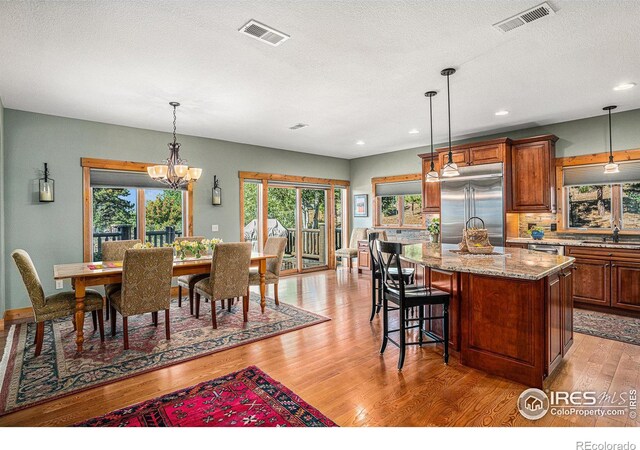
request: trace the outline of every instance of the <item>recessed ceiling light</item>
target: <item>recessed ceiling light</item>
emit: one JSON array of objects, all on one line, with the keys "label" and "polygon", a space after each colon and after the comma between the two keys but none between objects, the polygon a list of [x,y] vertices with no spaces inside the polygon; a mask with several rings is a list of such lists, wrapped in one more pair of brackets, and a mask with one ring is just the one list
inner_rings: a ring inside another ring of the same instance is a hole
[{"label": "recessed ceiling light", "polygon": [[413,129],[409,131],[409,134],[419,134],[419,130],[415,129]]},{"label": "recessed ceiling light", "polygon": [[365,145],[365,142],[361,140],[360,140],[355,143],[358,145]]},{"label": "recessed ceiling light", "polygon": [[624,83],[620,84],[615,87],[614,88],[615,91],[619,91],[626,90],[633,88],[635,85],[636,87],[636,83],[631,82],[629,83]]},{"label": "recessed ceiling light", "polygon": [[504,116],[509,114],[509,111],[505,110],[502,110],[495,112],[495,115],[498,116]]}]

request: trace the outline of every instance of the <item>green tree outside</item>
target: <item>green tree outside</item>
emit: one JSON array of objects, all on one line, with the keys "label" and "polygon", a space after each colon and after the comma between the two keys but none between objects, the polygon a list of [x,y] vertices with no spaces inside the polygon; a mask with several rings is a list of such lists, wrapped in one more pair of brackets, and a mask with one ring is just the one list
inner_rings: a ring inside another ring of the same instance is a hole
[{"label": "green tree outside", "polygon": [[146,230],[153,231],[163,230],[167,227],[172,227],[177,230],[182,230],[182,191],[176,190],[164,190],[153,200],[146,201]]},{"label": "green tree outside", "polygon": [[92,196],[93,198],[93,224],[94,230],[101,232],[110,231],[114,225],[127,225],[136,226],[136,215],[135,204],[126,198],[131,194],[130,189],[122,188],[94,188]]}]

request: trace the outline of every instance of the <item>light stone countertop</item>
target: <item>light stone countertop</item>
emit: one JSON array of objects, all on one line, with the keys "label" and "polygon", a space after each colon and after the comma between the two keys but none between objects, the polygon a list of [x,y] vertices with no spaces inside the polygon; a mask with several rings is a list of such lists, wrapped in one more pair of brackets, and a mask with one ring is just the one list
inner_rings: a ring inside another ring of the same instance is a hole
[{"label": "light stone countertop", "polygon": [[567,246],[596,247],[594,248],[610,248],[636,250],[640,250],[640,242],[628,243],[598,242],[590,242],[600,240],[596,237],[592,238],[579,239],[565,238],[544,238],[540,240],[536,240],[532,238],[507,238],[506,242],[508,243],[531,244]]},{"label": "light stone countertop", "polygon": [[458,246],[454,244],[434,244],[423,242],[408,241],[403,249],[403,259],[418,264],[428,267],[453,272],[460,272],[509,278],[532,280],[538,280],[555,273],[572,265],[576,258],[553,255],[516,248],[495,247],[493,251],[499,255],[463,255],[452,252],[449,250],[457,250]]}]

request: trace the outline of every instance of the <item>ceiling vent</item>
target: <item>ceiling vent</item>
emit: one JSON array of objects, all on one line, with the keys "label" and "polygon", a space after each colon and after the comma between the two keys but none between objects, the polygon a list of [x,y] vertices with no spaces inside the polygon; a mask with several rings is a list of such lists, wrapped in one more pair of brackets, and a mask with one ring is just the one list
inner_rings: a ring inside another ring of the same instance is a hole
[{"label": "ceiling vent", "polygon": [[296,130],[310,126],[308,124],[300,123],[297,124],[291,127],[288,128],[291,130]]},{"label": "ceiling vent", "polygon": [[251,20],[238,30],[244,34],[276,47],[291,37],[290,36],[258,22],[254,20]]},{"label": "ceiling vent", "polygon": [[493,27],[504,33],[508,32],[527,24],[553,14],[554,16],[555,12],[548,3],[545,2],[528,10],[522,12],[512,17],[493,25]]}]

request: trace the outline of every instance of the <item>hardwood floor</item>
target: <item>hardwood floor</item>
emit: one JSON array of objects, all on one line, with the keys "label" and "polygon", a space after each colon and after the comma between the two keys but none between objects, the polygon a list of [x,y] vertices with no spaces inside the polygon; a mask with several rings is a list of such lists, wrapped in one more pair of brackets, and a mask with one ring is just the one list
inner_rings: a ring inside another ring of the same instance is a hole
[{"label": "hardwood floor", "polygon": [[[284,278],[280,284],[280,300],[329,317],[331,321],[166,368],[53,401],[5,416],[0,418],[0,426],[60,426],[70,424],[232,372],[250,365],[256,365],[277,380],[283,383],[341,426],[639,426],[640,422],[624,417],[554,417],[549,414],[537,422],[531,422],[521,417],[516,408],[516,401],[525,386],[461,366],[457,354],[453,352],[448,367],[442,363],[442,349],[433,346],[415,347],[408,350],[404,368],[400,374],[396,369],[398,349],[390,344],[383,357],[379,355],[381,318],[377,317],[370,323],[370,281],[367,275],[360,275],[340,269]],[[640,347],[575,333],[575,342],[566,360],[548,383],[551,390],[588,390],[613,393],[636,388],[640,385]],[[6,334],[5,330],[0,336],[3,345]]]}]

